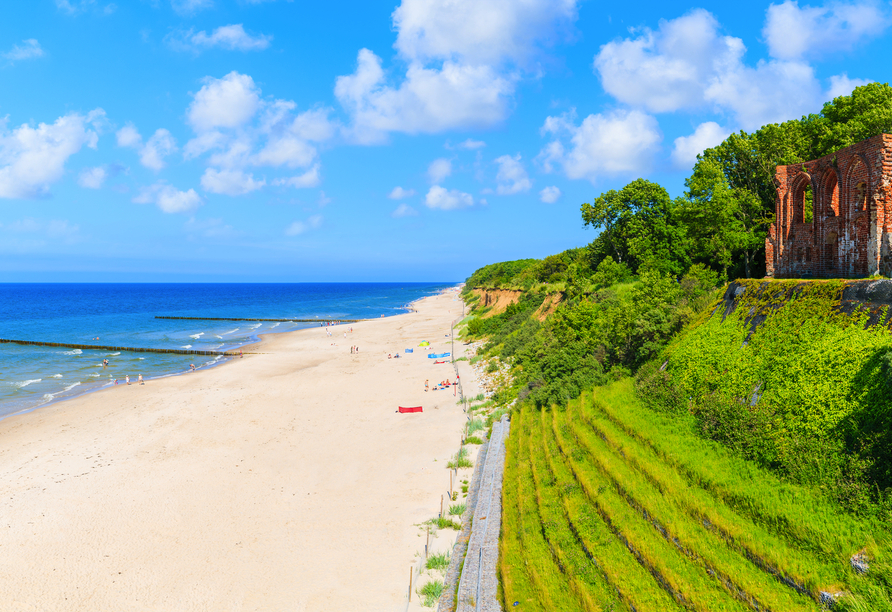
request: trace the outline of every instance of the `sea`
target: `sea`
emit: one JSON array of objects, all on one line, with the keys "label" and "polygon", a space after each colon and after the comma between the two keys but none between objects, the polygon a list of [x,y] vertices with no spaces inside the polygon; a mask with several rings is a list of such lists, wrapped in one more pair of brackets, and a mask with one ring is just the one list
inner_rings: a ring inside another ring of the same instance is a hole
[{"label": "sea", "polygon": [[[284,332],[321,325],[315,321],[380,318],[406,312],[412,302],[455,285],[456,283],[423,283],[159,284],[0,284],[0,339],[125,347],[223,351],[237,349],[258,340],[260,334]],[[216,366],[228,357],[50,347],[0,343],[0,418],[37,409],[48,404],[107,387],[142,374],[145,380],[181,374],[191,370]],[[181,317],[285,319],[313,319],[312,323],[159,319],[158,316]]]}]

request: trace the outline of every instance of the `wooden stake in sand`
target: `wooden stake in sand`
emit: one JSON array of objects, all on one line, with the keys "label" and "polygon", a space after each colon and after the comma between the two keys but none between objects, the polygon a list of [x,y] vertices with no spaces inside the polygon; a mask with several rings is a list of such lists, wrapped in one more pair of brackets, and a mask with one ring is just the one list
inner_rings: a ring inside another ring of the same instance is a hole
[{"label": "wooden stake in sand", "polygon": [[444,508],[444,497],[445,496],[441,495],[441,502],[440,519],[442,520],[444,516],[443,512]]},{"label": "wooden stake in sand", "polygon": [[411,602],[412,585],[413,573],[413,568],[414,567],[410,566],[409,586],[408,595],[408,601]]},{"label": "wooden stake in sand", "polygon": [[428,525],[427,528],[427,532],[425,550],[425,559],[429,558],[428,557],[429,546],[430,530],[430,525]]},{"label": "wooden stake in sand", "polygon": [[450,499],[452,499],[453,495],[453,471],[450,470],[450,485],[449,489]]}]

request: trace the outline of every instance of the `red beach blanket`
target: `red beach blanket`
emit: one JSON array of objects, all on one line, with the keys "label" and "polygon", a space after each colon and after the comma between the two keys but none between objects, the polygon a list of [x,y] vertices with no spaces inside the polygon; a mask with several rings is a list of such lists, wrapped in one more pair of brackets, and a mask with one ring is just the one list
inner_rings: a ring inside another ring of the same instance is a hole
[{"label": "red beach blanket", "polygon": [[423,412],[422,406],[410,407],[405,407],[399,406],[399,413],[419,413]]},{"label": "red beach blanket", "polygon": [[446,361],[435,361],[434,364],[442,364],[446,363]]}]

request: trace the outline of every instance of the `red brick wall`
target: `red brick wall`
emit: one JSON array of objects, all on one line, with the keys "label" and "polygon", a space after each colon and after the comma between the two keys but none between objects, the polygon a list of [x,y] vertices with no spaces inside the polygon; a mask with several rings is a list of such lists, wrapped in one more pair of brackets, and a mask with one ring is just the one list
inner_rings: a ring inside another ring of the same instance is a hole
[{"label": "red brick wall", "polygon": [[[777,186],[776,219],[770,228],[766,244],[767,274],[779,278],[892,276],[892,164],[892,134],[881,134],[821,158],[800,164],[776,167],[775,181]],[[809,224],[804,221],[804,190],[811,185],[813,196],[813,219]]]}]

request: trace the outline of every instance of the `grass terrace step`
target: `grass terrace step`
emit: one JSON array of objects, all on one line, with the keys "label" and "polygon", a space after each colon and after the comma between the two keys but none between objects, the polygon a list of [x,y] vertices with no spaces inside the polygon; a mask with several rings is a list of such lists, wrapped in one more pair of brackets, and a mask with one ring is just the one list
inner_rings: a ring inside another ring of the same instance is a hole
[{"label": "grass terrace step", "polygon": [[[545,439],[542,434],[541,419],[531,413],[524,418],[530,431],[528,442],[529,463],[536,488],[536,496],[544,534],[551,547],[555,560],[569,578],[570,588],[588,611],[614,610],[619,602],[616,590],[611,588],[595,561],[587,555],[583,546],[571,529],[561,502],[563,483],[559,484],[552,472],[544,450]],[[545,412],[540,412],[540,416],[545,416]]]},{"label": "grass terrace step", "polygon": [[[566,462],[560,454],[552,429],[552,418],[556,413],[552,411],[542,411],[544,446],[549,464],[561,494],[560,498],[570,526],[576,534],[586,553],[596,561],[606,580],[618,594],[622,603],[639,612],[655,611],[666,612],[679,611],[683,609],[655,580],[653,576],[637,560],[621,540],[615,536],[586,496]],[[615,608],[606,607],[605,609],[627,609],[625,605],[619,605]]]},{"label": "grass terrace step", "polygon": [[736,550],[729,547],[727,542],[673,503],[674,492],[663,492],[627,463],[628,459],[625,449],[618,449],[605,442],[581,416],[581,410],[568,411],[570,430],[581,448],[587,450],[592,463],[630,505],[647,518],[658,532],[667,540],[674,543],[679,552],[717,578],[730,594],[756,609],[780,612],[814,612],[820,608],[815,602],[764,572]]},{"label": "grass terrace step", "polygon": [[596,402],[592,410],[582,410],[580,417],[599,439],[615,453],[621,453],[628,465],[638,471],[649,483],[701,525],[708,525],[710,530],[727,540],[726,545],[737,550],[794,588],[807,590],[816,601],[820,592],[839,584],[848,574],[850,565],[835,559],[829,560],[800,550],[777,535],[752,522],[749,517],[741,516],[721,501],[712,497],[709,493],[688,481],[649,447],[617,427],[615,423],[604,416]]},{"label": "grass terrace step", "polygon": [[598,508],[616,534],[624,540],[640,561],[674,597],[681,601],[686,608],[700,612],[735,611],[752,610],[749,606],[731,595],[715,577],[709,574],[705,568],[686,556],[674,545],[668,542],[639,511],[631,507],[615,488],[612,483],[599,472],[588,453],[573,444],[571,426],[563,420],[555,429],[558,445],[563,455],[567,458],[571,469],[590,499]]}]

